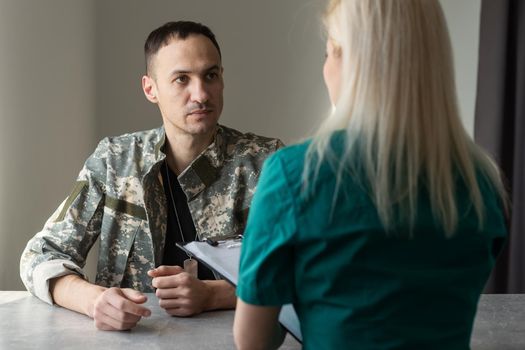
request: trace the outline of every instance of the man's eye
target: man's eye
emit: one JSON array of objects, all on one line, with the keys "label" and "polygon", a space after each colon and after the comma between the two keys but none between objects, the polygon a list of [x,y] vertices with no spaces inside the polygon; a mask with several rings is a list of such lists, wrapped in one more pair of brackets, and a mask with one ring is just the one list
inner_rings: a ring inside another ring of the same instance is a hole
[{"label": "man's eye", "polygon": [[208,73],[206,76],[206,79],[209,80],[213,80],[217,78],[218,76],[218,74],[214,72],[210,72],[212,73]]},{"label": "man's eye", "polygon": [[188,82],[188,77],[186,76],[181,76],[177,77],[174,81],[178,83],[183,84]]}]

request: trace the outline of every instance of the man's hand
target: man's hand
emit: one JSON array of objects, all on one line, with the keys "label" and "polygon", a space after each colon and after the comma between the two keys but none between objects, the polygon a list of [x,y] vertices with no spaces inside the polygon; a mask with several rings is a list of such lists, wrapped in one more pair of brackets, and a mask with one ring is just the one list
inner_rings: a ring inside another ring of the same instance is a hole
[{"label": "man's hand", "polygon": [[142,317],[148,317],[152,314],[149,309],[141,305],[147,300],[147,297],[141,293],[132,289],[108,288],[95,300],[93,307],[93,314],[89,315],[94,319],[95,326],[101,330],[127,330],[135,327]]},{"label": "man's hand", "polygon": [[213,294],[212,288],[208,281],[202,281],[185,272],[180,266],[161,266],[153,270],[148,271],[148,275],[153,277],[152,283],[153,287],[157,288],[156,295],[160,300],[159,305],[169,314],[175,316],[191,316],[212,308],[211,301]]},{"label": "man's hand", "polygon": [[141,305],[147,300],[146,296],[139,292],[131,289],[107,288],[92,284],[86,281],[77,275],[71,274],[54,279],[50,281],[50,291],[56,304],[66,308],[86,315],[94,319],[95,326],[99,329],[104,330],[126,330],[135,327],[141,317],[149,317],[152,311]]}]

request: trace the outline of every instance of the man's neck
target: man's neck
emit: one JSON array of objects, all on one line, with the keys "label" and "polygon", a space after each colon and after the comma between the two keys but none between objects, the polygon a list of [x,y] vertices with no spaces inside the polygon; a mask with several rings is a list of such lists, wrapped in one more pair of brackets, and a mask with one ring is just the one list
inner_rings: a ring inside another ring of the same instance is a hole
[{"label": "man's neck", "polygon": [[166,157],[169,167],[178,175],[182,173],[191,163],[196,158],[212,143],[215,135],[215,130],[209,133],[200,135],[190,135],[185,133],[169,132],[166,129]]}]

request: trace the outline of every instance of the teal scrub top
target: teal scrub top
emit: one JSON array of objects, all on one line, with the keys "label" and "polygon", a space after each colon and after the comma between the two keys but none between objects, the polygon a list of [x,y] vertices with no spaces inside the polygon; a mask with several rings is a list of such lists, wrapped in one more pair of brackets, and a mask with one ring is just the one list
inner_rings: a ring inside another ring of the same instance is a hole
[{"label": "teal scrub top", "polygon": [[[486,210],[486,220],[481,229],[464,185],[458,184],[456,193],[459,212],[458,229],[449,239],[433,220],[428,201],[419,200],[417,219],[411,236],[401,225],[394,233],[385,231],[380,222],[376,210],[365,189],[349,175],[343,177],[337,198],[333,201],[336,178],[331,166],[323,164],[310,197],[302,191],[302,174],[308,142],[282,149],[269,158],[265,163],[252,204],[243,241],[237,294],[244,302],[255,305],[276,306],[293,303],[300,320],[304,349],[468,349],[473,322],[479,297],[507,234],[500,202],[491,185],[480,176],[480,184]],[[341,151],[344,140],[340,137],[333,147],[336,152]]]}]

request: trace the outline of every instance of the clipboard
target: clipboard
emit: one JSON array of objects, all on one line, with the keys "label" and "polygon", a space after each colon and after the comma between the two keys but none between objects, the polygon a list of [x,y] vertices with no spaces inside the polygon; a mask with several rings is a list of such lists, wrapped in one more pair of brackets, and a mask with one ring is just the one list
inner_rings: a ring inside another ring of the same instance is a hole
[{"label": "clipboard", "polygon": [[[237,287],[238,279],[238,273],[240,260],[241,246],[241,242],[229,240],[227,241],[220,241],[221,243],[214,246],[206,242],[198,241],[194,241],[183,244],[177,243],[178,247],[207,267],[221,276],[226,280]],[[288,304],[282,306],[279,318],[280,323],[296,340],[302,343],[302,337],[299,320],[292,304]]]}]

